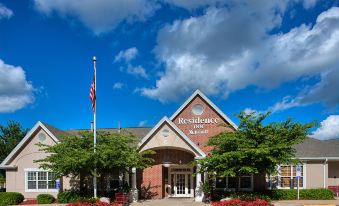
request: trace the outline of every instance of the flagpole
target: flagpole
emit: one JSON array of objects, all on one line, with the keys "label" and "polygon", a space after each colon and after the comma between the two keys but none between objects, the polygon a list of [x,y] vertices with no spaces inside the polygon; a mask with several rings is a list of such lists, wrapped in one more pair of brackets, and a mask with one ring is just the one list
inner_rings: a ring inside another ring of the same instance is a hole
[{"label": "flagpole", "polygon": [[[96,87],[96,57],[94,56],[93,55],[94,72],[94,83],[95,97],[94,102],[95,100],[94,109],[93,126],[94,144],[94,154],[96,151],[96,90],[97,92]],[[97,196],[97,183],[96,170],[96,166],[95,169],[95,174],[93,179],[94,195],[95,199]]]}]

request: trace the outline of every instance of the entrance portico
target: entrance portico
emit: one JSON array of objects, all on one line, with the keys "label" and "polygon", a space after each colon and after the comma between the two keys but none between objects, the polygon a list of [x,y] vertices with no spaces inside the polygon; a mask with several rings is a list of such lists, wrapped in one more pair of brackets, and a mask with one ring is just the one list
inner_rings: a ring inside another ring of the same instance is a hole
[{"label": "entrance portico", "polygon": [[[201,178],[196,178],[193,174],[196,173],[195,159],[205,157],[205,153],[190,140],[182,131],[177,128],[178,127],[165,116],[145,137],[141,142],[139,146],[141,152],[147,150],[152,150],[157,153],[151,156],[154,160],[153,166],[144,169],[139,179],[141,194],[149,198],[180,197],[200,197],[201,193],[202,192],[196,193],[196,186],[201,186]],[[197,176],[199,177],[202,175],[198,174]]]},{"label": "entrance portico", "polygon": [[[209,138],[224,131],[234,131],[237,126],[211,102],[207,97],[198,90],[169,118],[165,117],[161,119],[151,131],[140,141],[139,146],[140,152],[148,150],[156,151],[156,154],[151,157],[155,159],[154,164],[150,167],[144,169],[140,174],[137,182],[141,196],[154,199],[169,197],[194,197],[196,201],[203,201],[202,183],[202,179],[207,179],[206,175],[202,176],[199,172],[200,165],[196,164],[196,160],[204,158],[211,149],[208,145]],[[229,125],[229,127],[220,127],[220,124]]]}]

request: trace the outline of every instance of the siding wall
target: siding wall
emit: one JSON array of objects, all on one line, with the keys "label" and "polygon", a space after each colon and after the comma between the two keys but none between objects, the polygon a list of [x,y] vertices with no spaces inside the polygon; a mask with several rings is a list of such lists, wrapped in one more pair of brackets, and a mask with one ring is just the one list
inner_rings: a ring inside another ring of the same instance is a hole
[{"label": "siding wall", "polygon": [[[306,168],[307,168],[306,173],[306,188],[323,188],[324,186],[324,161],[307,161]],[[325,187],[327,187],[328,183],[328,177],[327,179],[328,169],[328,165],[325,165]]]}]

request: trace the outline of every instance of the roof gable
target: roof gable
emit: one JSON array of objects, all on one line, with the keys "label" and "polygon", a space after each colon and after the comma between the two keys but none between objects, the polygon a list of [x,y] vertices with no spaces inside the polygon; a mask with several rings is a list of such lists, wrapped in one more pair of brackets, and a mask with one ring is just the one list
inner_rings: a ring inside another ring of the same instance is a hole
[{"label": "roof gable", "polygon": [[14,158],[25,145],[25,144],[39,128],[43,129],[53,140],[54,141],[57,143],[59,140],[42,122],[38,121],[34,126],[25,136],[19,143],[11,152],[0,165],[0,169],[1,167],[5,168],[8,163]]},{"label": "roof gable", "polygon": [[238,127],[233,121],[216,106],[212,101],[199,90],[196,90],[179,108],[171,117],[170,120],[173,121],[188,105],[198,96],[200,96],[214,111],[228,123],[235,129],[239,128]]},{"label": "roof gable", "polygon": [[165,116],[166,117],[163,117],[151,131],[142,139],[138,145],[140,147],[141,151],[145,145],[150,139],[154,137],[154,133],[155,135],[161,127],[165,124],[169,125],[188,146],[192,148],[195,153],[202,157],[205,157],[206,155],[203,151],[188,138],[172,121]]}]

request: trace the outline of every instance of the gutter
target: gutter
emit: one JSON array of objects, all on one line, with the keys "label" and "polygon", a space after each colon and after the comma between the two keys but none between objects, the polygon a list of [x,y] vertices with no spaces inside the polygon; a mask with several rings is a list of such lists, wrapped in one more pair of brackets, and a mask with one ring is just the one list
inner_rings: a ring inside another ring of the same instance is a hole
[{"label": "gutter", "polygon": [[0,169],[8,170],[11,169],[17,169],[17,166],[7,165],[0,165]]},{"label": "gutter", "polygon": [[339,157],[299,157],[297,158],[293,158],[293,159],[308,160],[323,160],[327,162],[329,160],[339,160]]}]

